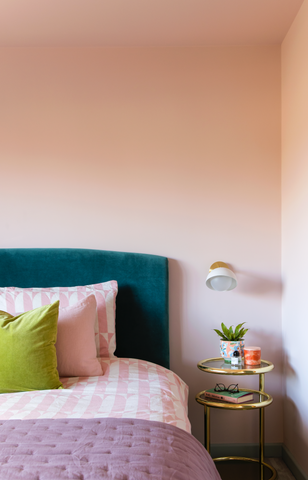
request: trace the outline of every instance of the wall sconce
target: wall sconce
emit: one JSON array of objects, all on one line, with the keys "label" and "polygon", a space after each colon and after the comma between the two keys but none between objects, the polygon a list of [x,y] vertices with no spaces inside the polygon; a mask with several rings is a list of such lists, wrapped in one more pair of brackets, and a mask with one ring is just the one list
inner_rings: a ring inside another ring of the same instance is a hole
[{"label": "wall sconce", "polygon": [[220,291],[225,291],[234,289],[237,285],[237,279],[234,273],[228,266],[228,265],[223,262],[214,262],[209,269],[209,273],[207,277],[206,282],[207,287],[213,290]]}]

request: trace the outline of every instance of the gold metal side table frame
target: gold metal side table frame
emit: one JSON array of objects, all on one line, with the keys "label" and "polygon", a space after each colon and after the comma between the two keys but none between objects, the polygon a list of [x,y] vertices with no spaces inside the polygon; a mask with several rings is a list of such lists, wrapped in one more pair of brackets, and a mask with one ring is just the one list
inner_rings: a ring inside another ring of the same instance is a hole
[{"label": "gold metal side table frame", "polygon": [[270,362],[261,359],[261,366],[247,366],[247,365],[236,367],[226,364],[222,358],[218,357],[204,360],[198,363],[198,368],[207,373],[227,375],[259,375],[259,390],[241,389],[252,393],[260,397],[257,402],[253,402],[238,404],[228,403],[204,397],[204,390],[196,395],[196,401],[204,406],[205,447],[210,454],[210,408],[217,408],[233,410],[246,410],[259,409],[259,459],[236,456],[219,457],[212,459],[216,462],[229,461],[245,461],[258,463],[260,466],[260,480],[264,480],[264,466],[270,469],[272,474],[269,480],[275,480],[277,475],[276,470],[271,466],[264,462],[264,408],[272,403],[273,399],[269,394],[265,393],[264,388],[264,375],[273,369],[274,365]]}]

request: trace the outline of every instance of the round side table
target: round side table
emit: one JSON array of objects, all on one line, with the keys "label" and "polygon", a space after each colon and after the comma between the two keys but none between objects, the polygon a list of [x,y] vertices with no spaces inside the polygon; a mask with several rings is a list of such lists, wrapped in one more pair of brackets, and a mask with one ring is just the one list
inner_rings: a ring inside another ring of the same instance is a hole
[{"label": "round side table", "polygon": [[275,366],[270,362],[261,359],[261,365],[253,366],[248,365],[234,366],[223,361],[222,357],[201,360],[198,364],[198,368],[206,373],[225,375],[259,375],[259,390],[243,389],[239,389],[253,393],[253,399],[249,402],[236,404],[210,398],[206,398],[203,391],[196,395],[196,401],[204,406],[204,420],[205,442],[205,447],[210,454],[210,408],[215,408],[233,410],[246,410],[259,409],[259,459],[235,456],[219,457],[212,459],[217,462],[233,460],[254,462],[259,463],[260,469],[260,480],[264,480],[264,467],[270,468],[272,475],[269,480],[275,480],[277,475],[276,470],[271,466],[264,462],[264,408],[271,404],[274,399],[264,391],[264,379],[265,373],[270,372]]}]

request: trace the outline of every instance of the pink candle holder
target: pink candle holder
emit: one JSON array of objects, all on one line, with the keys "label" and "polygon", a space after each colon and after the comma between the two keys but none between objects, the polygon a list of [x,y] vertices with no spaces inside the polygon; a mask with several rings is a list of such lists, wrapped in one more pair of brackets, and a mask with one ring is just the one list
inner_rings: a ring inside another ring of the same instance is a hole
[{"label": "pink candle holder", "polygon": [[244,360],[245,364],[250,365],[260,365],[261,363],[261,348],[256,346],[247,346],[249,347],[244,347]]}]

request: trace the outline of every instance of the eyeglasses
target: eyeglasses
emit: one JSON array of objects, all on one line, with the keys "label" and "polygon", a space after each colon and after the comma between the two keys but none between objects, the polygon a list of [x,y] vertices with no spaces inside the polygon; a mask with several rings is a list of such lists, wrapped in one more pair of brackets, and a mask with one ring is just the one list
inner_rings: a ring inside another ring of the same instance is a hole
[{"label": "eyeglasses", "polygon": [[232,384],[230,385],[226,388],[224,384],[220,383],[216,384],[214,391],[219,392],[225,391],[231,393],[238,393],[239,391],[238,384]]}]

